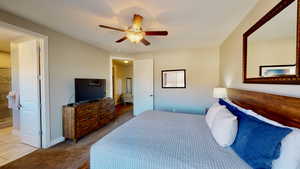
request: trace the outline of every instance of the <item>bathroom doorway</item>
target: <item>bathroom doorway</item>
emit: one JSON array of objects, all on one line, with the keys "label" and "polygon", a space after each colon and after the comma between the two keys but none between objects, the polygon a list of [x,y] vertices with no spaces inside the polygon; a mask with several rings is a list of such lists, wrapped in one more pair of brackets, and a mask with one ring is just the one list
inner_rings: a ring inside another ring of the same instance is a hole
[{"label": "bathroom doorway", "polygon": [[2,129],[8,127],[12,127],[12,112],[8,107],[8,102],[6,97],[8,94],[11,88],[11,63],[10,48],[4,47],[2,47],[2,50],[0,50],[0,96],[0,129]]},{"label": "bathroom doorway", "polygon": [[[132,90],[133,84],[133,61],[134,60],[113,58],[112,61],[112,97],[114,98],[116,106],[116,109],[129,109],[133,112],[133,94]],[[123,111],[118,111],[121,112]]]},{"label": "bathroom doorway", "polygon": [[47,72],[48,40],[45,36],[1,22],[0,23],[0,143],[1,147],[0,152],[0,167],[8,163],[24,156],[42,147],[47,147],[49,144],[48,139],[49,127],[46,127],[48,121],[44,120],[46,115],[48,114],[48,96],[45,91],[48,91],[48,86],[44,85],[48,83],[48,76],[44,76]]}]

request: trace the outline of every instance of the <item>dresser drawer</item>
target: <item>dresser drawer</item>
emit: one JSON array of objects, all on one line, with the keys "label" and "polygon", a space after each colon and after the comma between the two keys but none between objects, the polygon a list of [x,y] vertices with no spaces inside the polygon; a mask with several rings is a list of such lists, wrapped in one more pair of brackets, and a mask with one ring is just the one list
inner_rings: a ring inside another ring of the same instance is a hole
[{"label": "dresser drawer", "polygon": [[88,119],[90,120],[83,121],[79,121],[76,123],[76,127],[77,129],[84,128],[92,128],[97,127],[98,123],[98,120],[96,119]]},{"label": "dresser drawer", "polygon": [[65,138],[72,139],[76,141],[86,135],[102,127],[106,124],[110,123],[115,117],[114,109],[115,109],[114,103],[113,99],[106,98],[100,100],[96,102],[69,105],[64,106],[63,118],[64,120],[64,134]]},{"label": "dresser drawer", "polygon": [[101,119],[100,122],[101,126],[105,126],[107,124],[111,122],[111,119],[107,118],[103,118],[105,119]]},{"label": "dresser drawer", "polygon": [[81,116],[77,116],[76,120],[80,123],[82,121],[97,120],[98,114],[97,112],[89,112],[84,114],[83,113],[79,115]]},{"label": "dresser drawer", "polygon": [[105,111],[107,112],[101,112],[99,115],[99,119],[109,118],[112,119],[110,118],[115,116],[115,113],[110,111]]},{"label": "dresser drawer", "polygon": [[100,109],[110,107],[114,107],[115,106],[114,102],[109,101],[111,102],[106,101],[108,102],[103,102],[99,104],[99,107]]},{"label": "dresser drawer", "polygon": [[76,127],[76,137],[79,138],[87,134],[96,129],[97,129],[98,125],[98,121],[97,118],[92,118],[94,119],[89,119],[78,121],[77,120]]},{"label": "dresser drawer", "polygon": [[97,113],[99,109],[99,105],[98,103],[95,103],[91,104],[81,105],[76,108],[76,114],[77,118],[82,118],[83,116],[83,118],[88,115],[91,114],[97,114]]},{"label": "dresser drawer", "polygon": [[115,111],[115,107],[107,107],[103,108],[99,110],[100,114],[102,113],[109,112],[110,112],[110,113]]}]

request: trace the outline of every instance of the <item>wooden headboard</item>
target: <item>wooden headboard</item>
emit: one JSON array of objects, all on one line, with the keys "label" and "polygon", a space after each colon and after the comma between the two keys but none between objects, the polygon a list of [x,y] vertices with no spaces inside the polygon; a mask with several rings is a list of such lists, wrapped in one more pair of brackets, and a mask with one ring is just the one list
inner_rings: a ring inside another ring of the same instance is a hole
[{"label": "wooden headboard", "polygon": [[293,127],[300,128],[300,98],[297,98],[277,95],[258,92],[256,92],[229,88],[231,89],[227,89],[229,99],[236,104],[246,109],[250,109],[263,116],[269,119],[271,119],[285,125]]}]

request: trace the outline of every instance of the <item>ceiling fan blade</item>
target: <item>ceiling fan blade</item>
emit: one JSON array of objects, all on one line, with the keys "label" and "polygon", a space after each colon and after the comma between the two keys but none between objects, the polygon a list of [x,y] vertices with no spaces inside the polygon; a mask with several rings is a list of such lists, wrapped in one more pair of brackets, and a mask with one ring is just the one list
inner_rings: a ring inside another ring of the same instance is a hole
[{"label": "ceiling fan blade", "polygon": [[99,25],[99,27],[109,29],[118,31],[125,32],[125,30],[121,29],[108,26],[103,25]]},{"label": "ceiling fan blade", "polygon": [[146,36],[167,36],[168,35],[168,31],[145,31]]},{"label": "ceiling fan blade", "polygon": [[141,28],[142,24],[143,18],[141,15],[135,14],[133,18],[133,27],[137,29]]},{"label": "ceiling fan blade", "polygon": [[127,40],[127,37],[126,36],[116,41],[116,43],[120,43],[124,41],[125,40]]},{"label": "ceiling fan blade", "polygon": [[147,46],[151,44],[151,43],[144,38],[140,41],[146,46]]}]

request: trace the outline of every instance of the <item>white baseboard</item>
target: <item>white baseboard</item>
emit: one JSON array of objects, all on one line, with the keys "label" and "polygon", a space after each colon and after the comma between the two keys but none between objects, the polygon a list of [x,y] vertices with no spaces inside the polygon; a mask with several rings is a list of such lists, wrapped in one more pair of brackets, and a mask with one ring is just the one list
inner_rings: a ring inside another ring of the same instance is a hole
[{"label": "white baseboard", "polygon": [[65,139],[65,138],[61,136],[62,137],[60,137],[56,139],[51,141],[50,145],[47,147],[51,147],[55,145],[64,141]]}]

